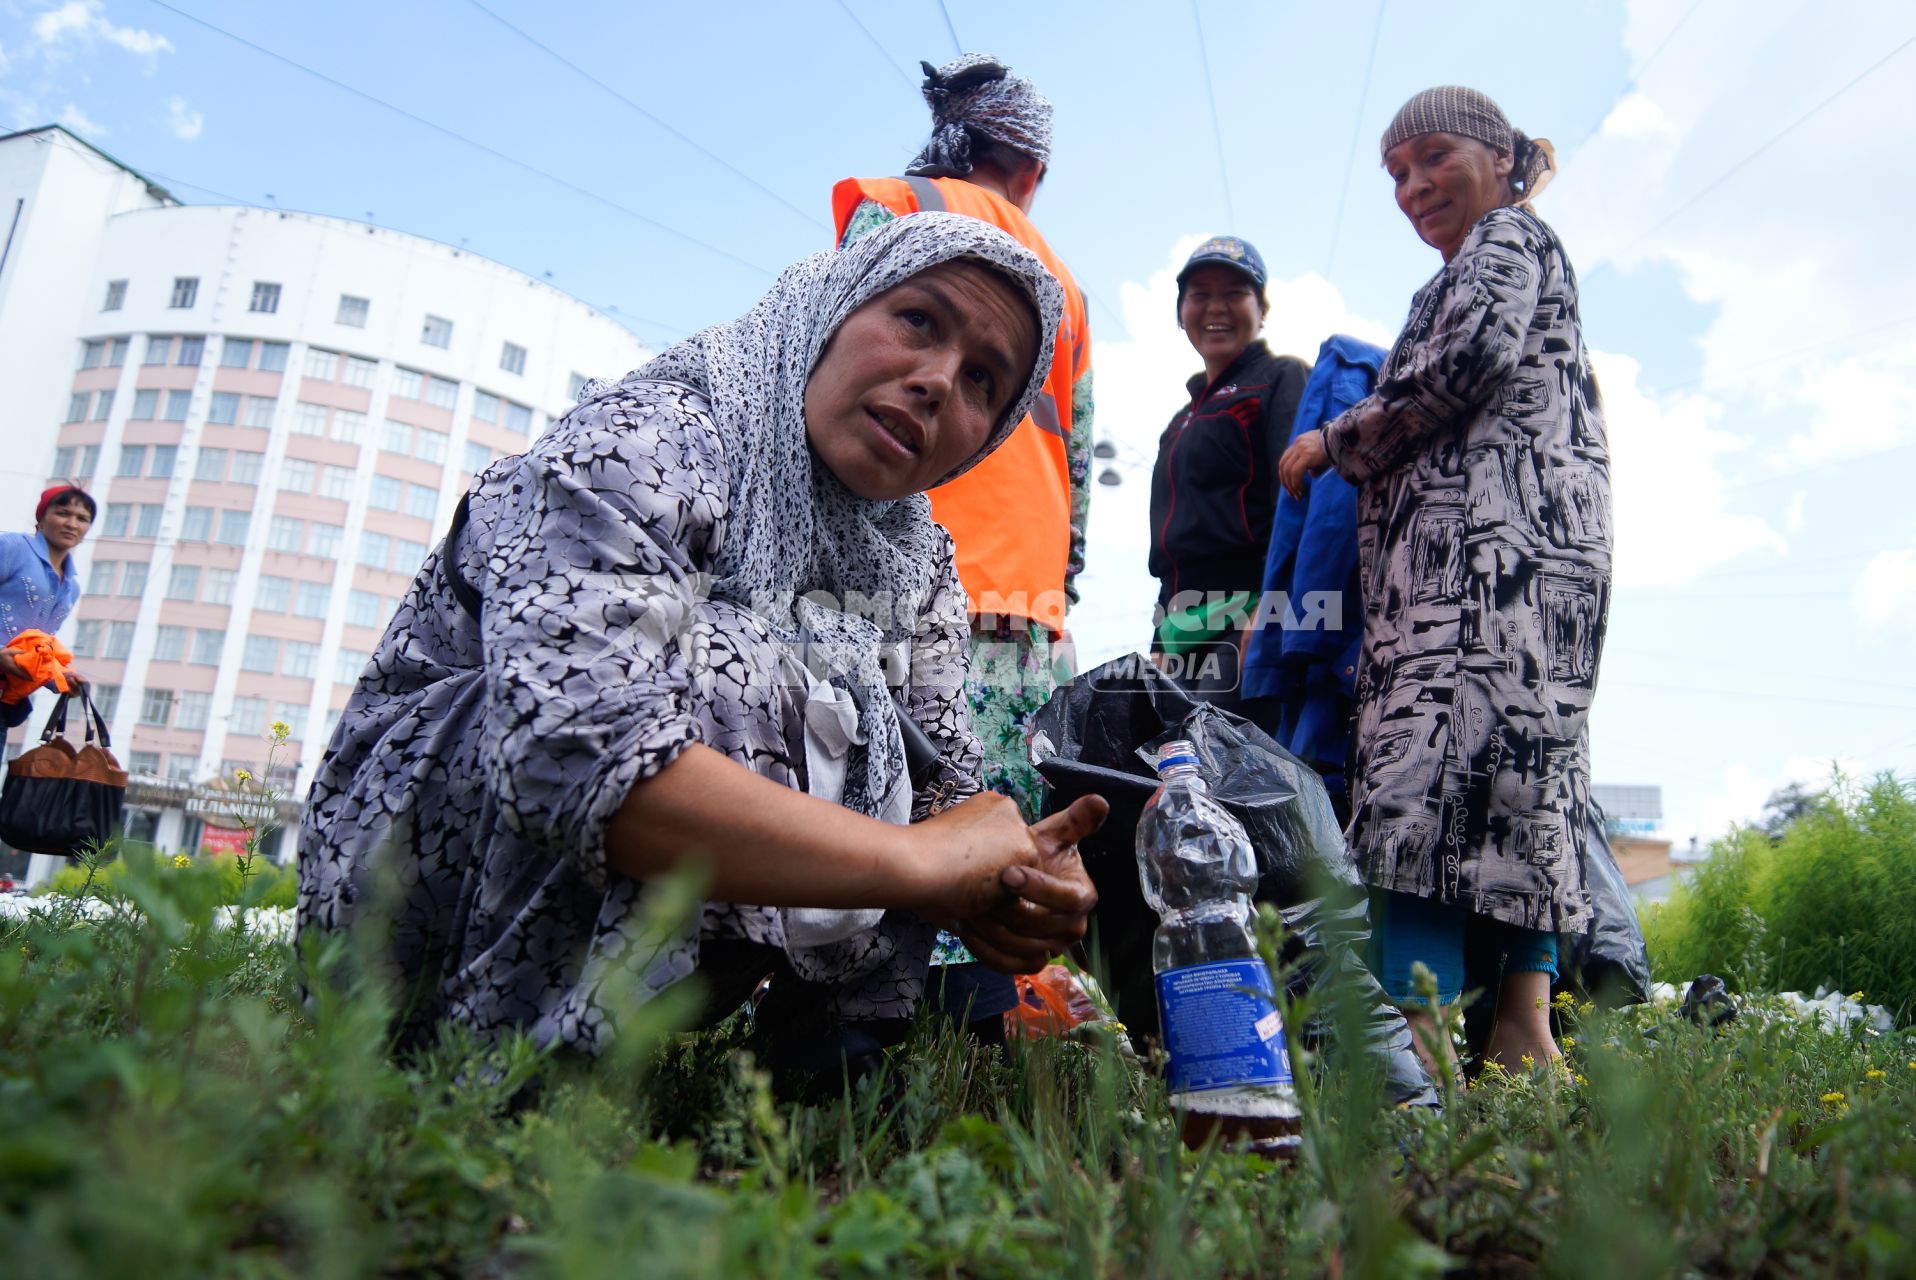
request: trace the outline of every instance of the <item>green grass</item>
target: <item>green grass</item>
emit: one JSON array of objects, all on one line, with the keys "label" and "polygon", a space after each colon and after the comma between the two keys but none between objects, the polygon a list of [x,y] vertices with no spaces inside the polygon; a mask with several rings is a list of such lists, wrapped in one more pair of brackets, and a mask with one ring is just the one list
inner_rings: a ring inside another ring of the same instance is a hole
[{"label": "green grass", "polygon": [[[404,1065],[389,1057],[383,996],[353,979],[343,946],[305,956],[215,923],[230,892],[214,870],[128,856],[113,891],[146,917],[88,919],[60,907],[0,931],[0,1258],[16,1276],[1030,1276],[1483,1275],[1898,1275],[1916,1270],[1916,1043],[1835,1035],[1750,1014],[1716,1034],[1653,1010],[1572,1017],[1574,1080],[1498,1079],[1453,1097],[1444,1117],[1384,1107],[1370,1075],[1349,1061],[1307,1079],[1308,1138],[1300,1164],[1283,1171],[1214,1150],[1183,1152],[1157,1084],[1102,1039],[1038,1041],[989,1055],[927,1025],[894,1055],[885,1075],[822,1105],[783,1105],[737,1043],[737,1024],[686,1036],[673,1029],[686,1004],[668,999],[635,1012],[616,1051],[594,1066],[550,1062],[524,1043],[484,1051],[453,1035]],[[682,890],[661,895],[660,920],[686,909]]]}]

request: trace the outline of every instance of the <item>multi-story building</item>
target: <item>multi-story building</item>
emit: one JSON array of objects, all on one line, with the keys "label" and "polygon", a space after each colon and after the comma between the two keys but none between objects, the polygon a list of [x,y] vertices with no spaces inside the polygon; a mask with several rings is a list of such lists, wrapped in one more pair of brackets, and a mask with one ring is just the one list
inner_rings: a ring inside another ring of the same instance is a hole
[{"label": "multi-story building", "polygon": [[[552,286],[460,249],[362,223],[255,207],[189,206],[55,126],[0,138],[0,228],[15,222],[0,269],[0,394],[14,443],[0,497],[6,527],[26,527],[39,487],[62,478],[85,485],[100,503],[99,519],[80,552],[86,594],[62,634],[97,691],[119,758],[131,771],[128,834],[173,850],[230,847],[233,831],[201,822],[231,806],[208,786],[244,768],[290,798],[303,794],[352,683],[473,474],[494,458],[523,450],[574,398],[587,376],[617,376],[646,358],[639,341],[619,324]],[[290,740],[269,763],[267,732],[274,720],[289,726]]]}]

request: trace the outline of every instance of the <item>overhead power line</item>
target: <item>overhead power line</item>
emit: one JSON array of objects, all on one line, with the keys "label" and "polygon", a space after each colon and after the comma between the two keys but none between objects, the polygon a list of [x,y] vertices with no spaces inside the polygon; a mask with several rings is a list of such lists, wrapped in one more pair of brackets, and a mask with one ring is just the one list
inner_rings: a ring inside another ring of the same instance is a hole
[{"label": "overhead power line", "polygon": [[836,0],[840,9],[884,60],[890,65],[907,87],[915,90],[918,86],[909,73],[892,56],[858,17],[846,0]]},{"label": "overhead power line", "polygon": [[1916,35],[1912,35],[1791,122],[1640,233],[1613,257],[1620,258],[1627,255],[1645,240],[1720,187],[1749,164],[1809,120],[1839,99],[1916,42]]},{"label": "overhead power line", "polygon": [[149,0],[158,7],[273,60],[381,108],[624,215],[665,234],[769,278],[777,275],[774,271],[744,259],[731,252],[671,226],[611,198],[396,105],[227,30],[162,0]]},{"label": "overhead power line", "polygon": [[1345,171],[1340,187],[1330,244],[1326,257],[1325,276],[1329,278],[1333,270],[1348,194],[1360,141],[1360,135],[1383,25],[1387,0],[1379,0],[1369,51],[1362,79],[1358,104],[1354,118]]},{"label": "overhead power line", "polygon": [[510,32],[542,52],[673,137],[814,226],[830,231],[829,225],[814,213],[801,207],[720,156],[604,81],[505,18],[478,0],[466,0],[469,4]]},{"label": "overhead power line", "polygon": [[949,11],[944,0],[937,0],[939,10],[953,45],[955,57],[962,57],[965,51],[957,33]]},{"label": "overhead power line", "polygon": [[1227,230],[1234,235],[1240,230],[1236,220],[1214,87],[1206,43],[1197,0],[1191,0],[1191,11],[1196,31],[1199,55],[1207,92],[1221,181],[1227,213]]}]

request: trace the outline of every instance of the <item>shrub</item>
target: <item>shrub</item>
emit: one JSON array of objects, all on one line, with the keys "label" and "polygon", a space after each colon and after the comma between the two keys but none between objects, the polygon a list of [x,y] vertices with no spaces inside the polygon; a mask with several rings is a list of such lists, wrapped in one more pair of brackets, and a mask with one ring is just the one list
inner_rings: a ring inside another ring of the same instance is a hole
[{"label": "shrub", "polygon": [[181,859],[180,855],[148,854],[144,848],[137,849],[113,844],[96,860],[75,862],[55,872],[42,892],[74,898],[89,896],[115,901],[123,899],[128,855],[157,856],[162,864],[183,875],[207,878],[218,885],[221,905],[237,905],[243,898],[249,907],[292,909],[296,902],[297,876],[291,867],[282,867],[259,855],[247,860],[233,856],[220,855]]},{"label": "shrub", "polygon": [[1717,842],[1690,882],[1678,889],[1667,903],[1644,914],[1655,969],[1678,978],[1713,971],[1738,990],[1812,990],[1818,986],[1861,992],[1907,1019],[1916,1006],[1916,788],[1886,774],[1861,790],[1839,777],[1825,801],[1791,822],[1775,841],[1756,828],[1745,828]]}]

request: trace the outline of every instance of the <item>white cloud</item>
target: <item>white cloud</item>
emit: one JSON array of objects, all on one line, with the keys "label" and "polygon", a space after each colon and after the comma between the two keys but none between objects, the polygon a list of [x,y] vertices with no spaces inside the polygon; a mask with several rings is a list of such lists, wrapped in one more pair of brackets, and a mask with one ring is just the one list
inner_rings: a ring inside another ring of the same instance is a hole
[{"label": "white cloud", "polygon": [[173,46],[165,36],[142,29],[116,25],[106,18],[101,0],[69,0],[66,4],[41,14],[34,24],[34,34],[43,45],[58,45],[70,37],[85,42],[103,40],[136,55],[150,57],[173,50]]},{"label": "white cloud", "polygon": [[1899,633],[1906,638],[1916,638],[1916,550],[1900,549],[1880,552],[1871,559],[1859,574],[1853,588],[1853,604],[1858,622],[1865,636],[1875,639]]},{"label": "white cloud", "polygon": [[1632,138],[1658,134],[1674,133],[1674,128],[1662,110],[1652,99],[1641,93],[1630,93],[1620,100],[1601,124],[1600,133],[1612,137]]},{"label": "white cloud", "polygon": [[169,124],[176,138],[186,141],[196,140],[203,131],[204,121],[203,113],[190,109],[183,97],[173,96],[169,103]]},{"label": "white cloud", "polygon": [[108,131],[87,117],[77,105],[68,102],[57,119],[57,123],[76,133],[89,137],[104,136]]},{"label": "white cloud", "polygon": [[1759,772],[1740,762],[1726,766],[1715,790],[1701,803],[1700,818],[1695,831],[1672,825],[1670,835],[1683,844],[1694,834],[1703,846],[1727,833],[1731,828],[1761,821],[1765,802],[1778,791],[1794,782],[1815,791],[1829,788],[1838,770],[1851,780],[1866,777],[1862,764],[1854,759],[1794,755],[1786,758],[1775,772]]},{"label": "white cloud", "polygon": [[1784,531],[1789,536],[1794,537],[1802,532],[1806,525],[1805,512],[1808,494],[1806,490],[1797,490],[1791,497],[1786,507],[1783,519]]}]

